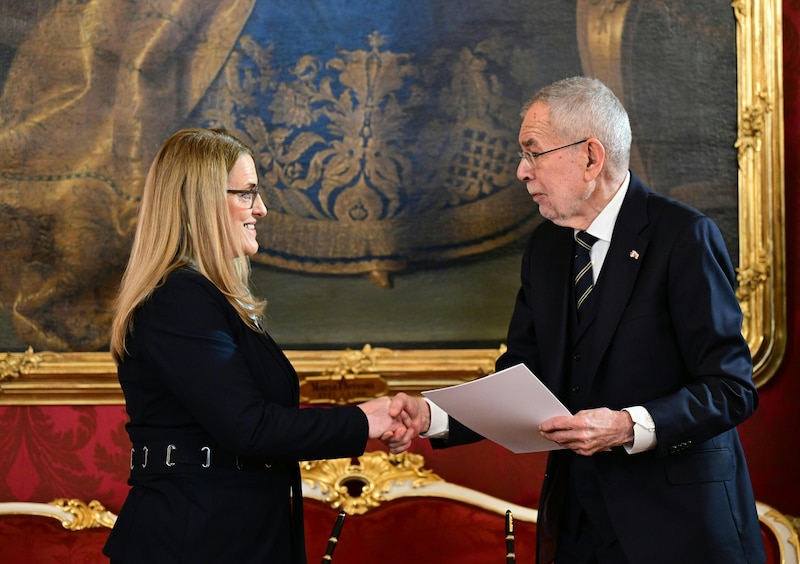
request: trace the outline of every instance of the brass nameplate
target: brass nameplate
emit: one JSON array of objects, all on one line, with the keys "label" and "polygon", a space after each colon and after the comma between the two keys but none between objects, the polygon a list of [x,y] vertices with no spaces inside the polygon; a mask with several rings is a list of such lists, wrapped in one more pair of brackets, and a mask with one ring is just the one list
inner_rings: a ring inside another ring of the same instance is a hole
[{"label": "brass nameplate", "polygon": [[359,403],[388,394],[388,384],[380,375],[374,374],[342,375],[333,375],[310,376],[303,379],[300,384],[300,403],[317,404],[337,404],[341,405],[355,403]]}]

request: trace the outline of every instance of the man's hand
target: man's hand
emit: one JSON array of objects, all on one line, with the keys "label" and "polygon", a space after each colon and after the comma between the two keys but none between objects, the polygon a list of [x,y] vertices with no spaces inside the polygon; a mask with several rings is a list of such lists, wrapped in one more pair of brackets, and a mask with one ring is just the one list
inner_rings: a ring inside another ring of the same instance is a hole
[{"label": "man's hand", "polygon": [[414,437],[427,431],[430,425],[430,407],[422,397],[413,397],[401,392],[396,395],[392,400],[388,410],[388,415],[400,421],[400,428],[384,441],[394,455],[408,449]]},{"label": "man's hand", "polygon": [[590,456],[598,452],[609,450],[613,447],[632,443],[634,438],[633,427],[633,422],[629,413],[625,411],[614,411],[607,408],[598,408],[587,410],[583,410],[572,416],[562,416],[554,417],[543,422],[539,427],[540,434],[545,438],[557,443],[562,446],[584,456]]}]

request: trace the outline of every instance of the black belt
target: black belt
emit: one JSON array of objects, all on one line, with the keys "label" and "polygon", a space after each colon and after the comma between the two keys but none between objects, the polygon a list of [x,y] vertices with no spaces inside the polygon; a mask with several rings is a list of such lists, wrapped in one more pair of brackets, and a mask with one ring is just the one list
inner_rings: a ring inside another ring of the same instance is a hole
[{"label": "black belt", "polygon": [[180,442],[166,443],[147,443],[135,444],[131,450],[130,464],[131,474],[150,473],[163,473],[208,472],[222,469],[244,471],[268,471],[273,468],[272,464],[250,458],[237,456],[218,447],[209,445],[188,444]]}]

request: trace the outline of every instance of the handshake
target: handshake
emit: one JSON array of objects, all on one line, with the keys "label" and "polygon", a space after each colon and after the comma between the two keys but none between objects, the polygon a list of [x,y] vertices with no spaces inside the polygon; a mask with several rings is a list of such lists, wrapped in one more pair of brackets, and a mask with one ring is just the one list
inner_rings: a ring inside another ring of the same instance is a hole
[{"label": "handshake", "polygon": [[408,449],[413,438],[427,431],[430,425],[430,408],[427,402],[421,397],[413,397],[401,392],[392,398],[387,396],[374,399],[358,405],[361,410],[366,414],[369,425],[369,439],[379,439],[387,445],[391,453],[396,454],[403,452]]}]

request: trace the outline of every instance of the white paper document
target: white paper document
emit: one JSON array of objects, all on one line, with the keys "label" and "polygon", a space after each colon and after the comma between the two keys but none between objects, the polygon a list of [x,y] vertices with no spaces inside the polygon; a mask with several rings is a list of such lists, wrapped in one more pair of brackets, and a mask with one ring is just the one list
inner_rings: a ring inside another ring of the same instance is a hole
[{"label": "white paper document", "polygon": [[523,363],[508,368],[470,382],[436,390],[424,391],[423,395],[456,419],[474,431],[516,453],[536,452],[559,449],[559,445],[540,436],[538,426],[541,422],[558,415],[571,415],[569,411],[535,375]]}]

